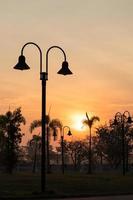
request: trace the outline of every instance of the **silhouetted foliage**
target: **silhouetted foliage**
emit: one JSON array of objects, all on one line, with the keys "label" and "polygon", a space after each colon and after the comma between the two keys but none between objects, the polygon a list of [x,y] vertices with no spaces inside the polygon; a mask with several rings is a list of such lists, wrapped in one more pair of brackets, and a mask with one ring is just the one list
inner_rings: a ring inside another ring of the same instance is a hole
[{"label": "silhouetted foliage", "polygon": [[21,142],[22,138],[24,134],[21,131],[21,127],[20,129],[21,124],[25,124],[26,121],[21,112],[21,108],[17,108],[17,109],[13,111],[14,112],[9,111],[4,115],[0,115],[0,148],[1,160],[2,164],[6,166],[6,171],[10,173],[12,173],[13,170],[17,163],[19,154],[19,145]]},{"label": "silhouetted foliage", "polygon": [[[122,135],[121,124],[117,125],[119,126],[114,126],[111,122],[108,126],[106,125],[98,127],[96,132],[97,134],[97,143],[95,147],[97,152],[97,155],[100,156],[101,160],[103,158],[109,163],[112,168],[116,168],[121,164],[122,160]],[[133,136],[133,130],[131,126],[131,125],[126,124],[125,129],[125,135],[126,149],[125,154],[127,161],[127,166],[128,164],[128,157],[130,152],[132,148]]]},{"label": "silhouetted foliage", "polygon": [[83,124],[87,125],[89,128],[89,144],[88,159],[88,174],[91,174],[92,172],[92,148],[91,145],[92,147],[91,142],[92,144],[91,139],[92,141],[91,130],[93,125],[96,121],[100,121],[100,118],[97,116],[95,116],[89,117],[86,111],[86,117],[87,119],[83,121]]},{"label": "silhouetted foliage", "polygon": [[32,139],[29,141],[29,146],[31,147],[31,151],[33,151],[33,165],[32,172],[35,173],[36,171],[37,156],[41,157],[40,156],[41,148],[41,137],[38,135],[33,135]]},{"label": "silhouetted foliage", "polygon": [[[54,154],[54,153],[49,154],[51,153],[49,153],[50,149],[50,137],[53,137],[55,141],[57,137],[59,132],[62,130],[62,124],[60,120],[58,119],[53,119],[51,120],[49,115],[46,115],[46,138],[47,144],[46,142],[47,147],[46,145],[47,149],[46,147],[47,151],[46,150],[47,155],[47,172],[50,173],[50,156]],[[30,128],[31,129],[29,129],[32,134],[33,130],[39,127],[41,127],[42,122],[40,121],[42,120],[35,120],[31,123]]]},{"label": "silhouetted foliage", "polygon": [[65,149],[65,153],[69,155],[71,159],[75,170],[79,169],[81,165],[81,163],[84,159],[85,161],[84,150],[84,145],[85,145],[84,141],[76,141],[66,142],[65,140],[64,145]]}]

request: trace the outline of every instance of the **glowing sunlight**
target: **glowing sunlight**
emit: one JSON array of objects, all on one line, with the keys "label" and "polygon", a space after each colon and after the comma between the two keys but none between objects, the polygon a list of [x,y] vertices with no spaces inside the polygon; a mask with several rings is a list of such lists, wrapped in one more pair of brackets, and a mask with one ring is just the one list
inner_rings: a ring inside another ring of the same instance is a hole
[{"label": "glowing sunlight", "polygon": [[[83,124],[83,120],[87,119],[86,118],[85,114],[81,113],[83,114],[79,113],[76,113],[78,114],[75,114],[71,116],[72,124],[72,128],[78,131],[82,131],[86,130],[86,128]],[[92,116],[91,112],[90,114],[89,112],[89,116]]]}]

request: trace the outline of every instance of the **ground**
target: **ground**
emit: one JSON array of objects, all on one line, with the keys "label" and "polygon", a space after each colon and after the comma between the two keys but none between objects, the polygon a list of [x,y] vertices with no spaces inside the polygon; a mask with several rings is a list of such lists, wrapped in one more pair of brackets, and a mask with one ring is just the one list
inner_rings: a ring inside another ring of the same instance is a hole
[{"label": "ground", "polygon": [[[47,179],[46,183],[47,187],[47,191],[46,195],[49,197],[76,197],[74,196],[81,197],[94,196],[123,194],[133,194],[133,174],[131,173],[127,174],[125,177],[120,174],[112,173],[101,173],[89,175],[85,174],[77,173],[68,173],[63,175],[60,173],[57,174],[56,173],[47,175]],[[0,176],[0,197],[39,197],[43,196],[40,192],[40,174],[34,174],[30,172],[20,173],[15,173],[11,175],[1,173]]]}]

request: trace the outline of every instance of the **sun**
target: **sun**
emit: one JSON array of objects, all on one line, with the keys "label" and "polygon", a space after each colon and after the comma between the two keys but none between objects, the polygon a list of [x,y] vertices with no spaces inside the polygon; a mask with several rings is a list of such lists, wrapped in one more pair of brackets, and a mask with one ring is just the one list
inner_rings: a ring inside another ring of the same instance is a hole
[{"label": "sun", "polygon": [[[86,131],[86,127],[87,128],[83,123],[83,121],[87,119],[86,117],[86,113],[74,113],[76,114],[72,114],[71,117],[71,124],[72,128],[78,131]],[[93,113],[91,112],[87,112],[90,118],[91,117],[93,116]]]},{"label": "sun", "polygon": [[83,131],[84,127],[83,125],[83,121],[85,118],[85,114],[74,114],[76,115],[72,115],[72,128],[78,131]]}]

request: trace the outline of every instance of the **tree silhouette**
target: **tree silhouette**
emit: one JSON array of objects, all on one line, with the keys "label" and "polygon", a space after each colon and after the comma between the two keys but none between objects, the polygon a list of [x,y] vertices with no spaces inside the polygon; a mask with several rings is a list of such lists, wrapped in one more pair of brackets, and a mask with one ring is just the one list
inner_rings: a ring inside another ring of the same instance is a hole
[{"label": "tree silhouette", "polygon": [[87,113],[86,111],[86,115],[87,119],[85,120],[83,120],[83,124],[87,125],[88,126],[90,131],[89,132],[89,149],[88,162],[89,160],[88,165],[88,174],[91,174],[92,172],[92,159],[91,144],[91,138],[92,140],[91,136],[92,132],[91,134],[92,127],[96,121],[100,121],[100,118],[97,116],[92,116],[90,119]]},{"label": "tree silhouette", "polygon": [[21,127],[20,129],[21,124],[25,124],[26,122],[21,112],[21,108],[17,108],[17,109],[13,111],[14,112],[9,111],[4,115],[0,115],[0,132],[1,138],[0,136],[1,149],[0,149],[3,156],[2,157],[2,161],[5,166],[8,173],[12,173],[14,168],[17,163],[19,154],[19,145],[21,142],[22,138],[24,134],[21,131]]},{"label": "tree silhouette", "polygon": [[41,145],[41,137],[38,135],[33,135],[32,139],[30,141],[30,146],[33,147],[34,151],[33,166],[32,172],[35,173],[36,171],[37,156],[37,151],[40,149]]},{"label": "tree silhouette", "polygon": [[[46,129],[47,129],[46,133],[48,134],[46,134],[47,140],[46,138],[47,142],[47,173],[50,173],[50,163],[49,148],[49,144],[51,133],[50,135],[52,129],[54,139],[56,139],[58,132],[58,128],[61,132],[62,128],[62,126],[63,126],[60,120],[58,119],[54,119],[50,120],[50,116],[48,115],[46,115]],[[30,132],[32,133],[34,129],[40,127],[42,123],[41,120],[35,120],[31,123],[30,128]]]}]

